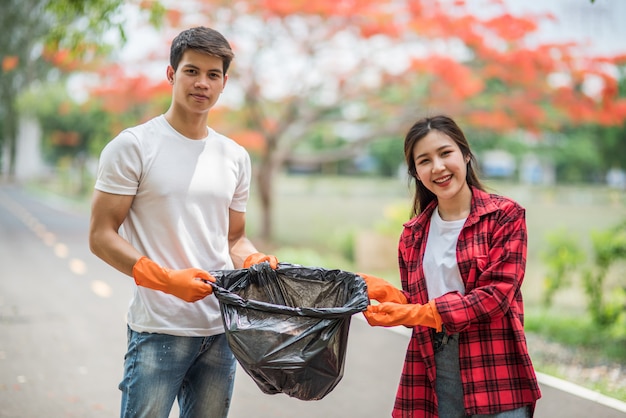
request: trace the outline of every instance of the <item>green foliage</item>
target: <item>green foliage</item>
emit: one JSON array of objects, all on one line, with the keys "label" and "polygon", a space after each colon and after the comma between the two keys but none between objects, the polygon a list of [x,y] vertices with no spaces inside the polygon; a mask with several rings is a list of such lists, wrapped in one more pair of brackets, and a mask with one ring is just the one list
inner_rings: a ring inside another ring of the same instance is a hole
[{"label": "green foliage", "polygon": [[[4,150],[4,141],[8,143],[9,163],[9,175],[14,172],[17,136],[17,122],[19,118],[17,107],[17,101],[21,91],[34,84],[44,83],[52,78],[59,79],[60,74],[49,61],[55,53],[62,49],[69,53],[62,61],[55,64],[68,65],[77,58],[88,60],[94,59],[102,53],[111,50],[104,35],[111,30],[118,30],[120,43],[125,41],[124,24],[125,17],[124,8],[130,3],[123,0],[4,0],[0,17],[0,24],[4,31],[0,41],[0,49],[3,57],[17,57],[17,66],[7,71],[1,70],[0,85],[0,119],[4,121],[0,135],[0,153]],[[149,20],[153,24],[161,21],[166,9],[156,0],[148,3]],[[0,164],[5,159],[0,155]],[[81,117],[74,122],[80,123]],[[4,168],[0,165],[0,174]]]},{"label": "green foliage", "polygon": [[[297,144],[294,149],[295,153],[301,155],[310,155],[320,151],[327,151],[338,150],[346,144],[346,140],[334,133],[334,127],[330,124],[324,124],[314,127],[304,135],[304,139]],[[346,161],[339,159],[331,159],[330,161],[320,162],[312,162],[311,166],[319,166],[320,171],[326,174],[340,174],[344,165],[345,166]]]},{"label": "green foliage", "polygon": [[600,154],[599,147],[601,141],[590,127],[582,128],[578,127],[567,130],[559,137],[551,143],[542,146],[541,148],[554,162],[556,169],[557,181],[568,183],[587,182],[596,180],[607,168]]},{"label": "green foliage", "polygon": [[[78,57],[84,57],[89,50],[94,48],[99,52],[108,52],[113,45],[104,42],[104,34],[111,30],[116,31],[121,42],[126,43],[126,33],[124,28],[125,18],[125,11],[124,6],[130,2],[123,0],[46,0],[45,8],[50,20],[54,21],[45,39],[46,44],[53,49],[66,48],[73,52]],[[150,6],[148,20],[155,26],[159,26],[165,13],[165,8],[158,0],[150,1]]]},{"label": "green foliage", "polygon": [[374,230],[378,233],[385,236],[398,237],[403,228],[403,224],[409,220],[410,214],[410,210],[407,206],[407,202],[404,202],[393,205],[389,205],[385,207],[382,219],[374,224]]},{"label": "green foliage", "polygon": [[0,134],[0,175],[4,170],[2,153],[6,148],[8,155],[8,171],[10,176],[14,171],[19,115],[16,108],[16,99],[21,89],[37,79],[42,79],[52,67],[41,58],[41,51],[35,52],[41,43],[41,39],[49,29],[50,23],[44,18],[43,5],[45,0],[4,0],[2,4],[0,15],[0,24],[3,29],[3,34],[0,38],[0,58],[11,57],[18,59],[16,67],[8,71],[0,70],[0,118],[3,122]]},{"label": "green foliage", "polygon": [[[618,167],[616,168],[626,169],[626,161],[623,156],[626,155],[626,141],[623,139],[626,138],[626,123],[624,123],[620,126],[606,127],[597,127],[596,130],[595,141],[599,149],[599,153],[602,159],[604,168]],[[626,80],[624,80],[620,83],[626,85]]]},{"label": "green foliage", "polygon": [[[589,315],[568,316],[561,311],[549,311],[544,310],[526,312],[525,319],[525,329],[527,333],[541,335],[545,340],[567,347],[574,357],[577,365],[590,366],[606,365],[608,361],[624,365],[626,361],[626,323],[616,324],[612,327],[599,326]],[[533,347],[529,346],[534,365],[537,370],[571,381],[572,376],[563,376],[560,368],[561,362],[567,360],[554,357],[550,350],[532,353]],[[588,381],[583,381],[586,387],[617,399],[626,400],[626,390],[611,380],[599,378],[590,385]]]},{"label": "green foliage", "polygon": [[577,346],[584,345],[588,347],[596,346],[597,347],[601,346],[602,338],[592,321],[588,316],[580,316],[554,315],[547,311],[542,311],[539,313],[526,313],[524,320],[524,326],[526,331],[539,333],[543,335],[549,335],[555,341],[570,346]]},{"label": "green foliage", "polygon": [[[129,98],[124,102],[125,106],[124,110],[119,112],[110,112],[100,100],[93,99],[85,103],[78,103],[72,99],[63,83],[50,83],[40,85],[35,88],[25,91],[20,95],[17,106],[20,113],[32,115],[36,118],[40,125],[43,135],[42,142],[45,160],[56,165],[60,159],[67,157],[83,160],[89,156],[97,157],[108,142],[126,127],[136,125],[157,114],[167,108],[170,98],[170,94],[156,95],[148,100],[133,100]],[[122,95],[116,100],[125,100]]]},{"label": "green foliage", "polygon": [[[39,122],[43,133],[43,147],[46,159],[55,165],[63,157],[76,157],[80,155],[86,156],[89,152],[91,144],[109,136],[110,115],[97,106],[92,104],[80,105],[72,100],[62,84],[49,84],[26,92],[19,98],[18,107],[21,112],[35,116]],[[58,140],[64,136],[70,136],[77,137],[77,142],[69,143]]]},{"label": "green foliage", "polygon": [[88,156],[93,154],[93,149],[110,140],[110,134],[111,114],[104,112],[96,103],[89,103],[81,105],[73,101],[69,96],[63,84],[48,84],[26,92],[19,97],[18,106],[20,113],[34,116],[38,121],[42,131],[42,149],[45,160],[56,169],[63,192],[70,194],[81,195],[89,192],[92,180],[86,166]]},{"label": "green foliage", "polygon": [[329,239],[329,248],[335,251],[335,253],[344,259],[350,262],[354,262],[355,244],[355,232],[353,228],[348,230],[337,230],[332,233]]},{"label": "green foliage", "polygon": [[553,312],[544,311],[528,313],[525,316],[524,330],[547,336],[553,341],[568,346],[579,347],[591,357],[599,356],[621,362],[626,362],[626,335],[615,335],[615,328],[599,326],[590,316],[569,316]]},{"label": "green foliage", "polygon": [[122,0],[56,0],[47,2],[45,9],[56,19],[56,24],[52,25],[46,39],[46,43],[54,49],[67,48],[76,52],[85,42],[95,45],[101,45],[100,36],[110,28],[116,28],[122,40],[126,39],[124,30],[121,24],[121,7],[125,1]]},{"label": "green foliage", "polygon": [[319,267],[329,269],[334,269],[336,268],[348,271],[354,270],[352,264],[346,260],[336,255],[328,254],[329,253],[323,254],[310,248],[298,248],[291,246],[277,249],[274,253],[280,261],[284,261],[293,264],[297,264],[309,267]]},{"label": "green foliage", "polygon": [[600,325],[611,325],[617,322],[620,316],[626,315],[626,300],[623,296],[626,289],[626,283],[622,283],[623,287],[618,289],[610,295],[612,299],[606,300],[604,286],[610,267],[620,260],[626,260],[626,222],[611,230],[593,233],[592,239],[595,256],[595,271],[586,271],[583,277],[586,294],[589,299],[589,308],[594,321]]},{"label": "green foliage", "polygon": [[[626,120],[620,124],[613,126],[604,126],[597,124],[565,128],[557,141],[550,141],[542,146],[542,150],[554,160],[557,171],[557,180],[563,182],[595,181],[599,178],[603,178],[607,170],[611,168],[617,168],[626,169],[626,161],[623,157],[626,153]],[[621,69],[623,73],[619,81],[619,86],[622,97],[626,94],[626,70]]]},{"label": "green foliage", "polygon": [[[587,299],[587,309],[595,325],[609,330],[622,327],[626,319],[626,285],[623,280],[616,289],[607,289],[606,282],[611,267],[626,259],[626,222],[605,231],[592,233],[593,252],[594,256],[592,265],[584,268],[581,273],[584,288]],[[543,260],[548,264],[548,274],[544,280],[546,291],[543,303],[548,307],[555,292],[564,287],[571,285],[573,276],[582,262],[582,252],[577,242],[565,231],[557,231],[548,237],[549,244],[548,248],[542,255]],[[623,335],[625,331],[615,331],[616,335]]]},{"label": "green foliage", "polygon": [[519,158],[528,151],[529,147],[525,142],[520,140],[515,134],[505,134],[477,129],[475,127],[469,126],[464,132],[470,143],[474,154],[479,155],[486,151],[497,149],[506,151]]},{"label": "green foliage", "polygon": [[577,239],[565,230],[561,229],[554,232],[548,233],[546,237],[548,244],[547,250],[542,253],[541,257],[548,268],[548,273],[544,280],[544,285],[545,291],[543,299],[544,306],[547,307],[551,305],[553,297],[556,291],[571,284],[571,277],[573,274],[584,261],[584,253],[581,249]]},{"label": "green foliage", "polygon": [[404,139],[397,137],[390,137],[377,140],[370,144],[369,150],[370,155],[377,161],[378,174],[388,177],[392,177],[396,175],[400,166],[404,163]]}]

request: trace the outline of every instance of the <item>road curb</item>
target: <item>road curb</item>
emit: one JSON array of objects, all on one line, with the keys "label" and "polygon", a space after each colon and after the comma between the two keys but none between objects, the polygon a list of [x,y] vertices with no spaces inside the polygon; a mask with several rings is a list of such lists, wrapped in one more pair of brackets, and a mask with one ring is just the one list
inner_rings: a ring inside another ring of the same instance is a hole
[{"label": "road curb", "polygon": [[536,372],[539,383],[555,388],[581,398],[589,400],[617,410],[626,413],[626,403],[578,385],[540,372]]},{"label": "road curb", "polygon": [[[626,403],[617,399],[613,398],[575,384],[544,373],[536,372],[537,378],[540,384],[552,387],[570,394],[611,408],[626,413]],[[411,333],[410,329],[402,326],[397,327],[392,327],[386,328],[392,331],[410,337]],[[357,319],[365,321],[364,317],[361,315],[354,315]]]}]

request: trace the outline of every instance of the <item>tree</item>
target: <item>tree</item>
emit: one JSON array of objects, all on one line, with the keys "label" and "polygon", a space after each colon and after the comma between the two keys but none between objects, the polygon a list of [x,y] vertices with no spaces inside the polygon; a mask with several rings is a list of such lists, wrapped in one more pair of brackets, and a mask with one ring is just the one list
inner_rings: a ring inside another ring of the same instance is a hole
[{"label": "tree", "polygon": [[3,130],[0,134],[0,175],[3,171],[3,154],[6,140],[9,156],[9,177],[14,174],[14,163],[15,159],[18,116],[16,105],[17,96],[23,88],[46,71],[47,67],[41,60],[31,58],[31,53],[37,43],[37,39],[41,39],[45,35],[48,25],[39,24],[44,21],[43,1],[38,0],[9,0],[4,2],[0,16],[0,24],[6,31],[4,36],[0,37],[0,51],[2,63],[2,69],[0,81],[0,115]]},{"label": "tree", "polygon": [[98,155],[108,141],[128,126],[146,121],[157,113],[161,113],[168,103],[171,96],[171,87],[165,78],[158,80],[151,79],[144,74],[127,75],[122,66],[114,65],[103,67],[99,70],[101,82],[91,90],[91,105],[100,109],[110,115],[111,122],[106,137],[100,137],[90,145],[90,149]]},{"label": "tree", "polygon": [[[588,130],[590,137],[602,158],[605,170],[613,168],[619,168],[626,171],[626,161],[623,156],[626,155],[626,120],[622,120],[621,123],[607,126],[603,125],[591,125]],[[626,97],[626,55],[621,57],[619,61],[619,72],[618,95],[621,97]]]},{"label": "tree", "polygon": [[[12,179],[15,173],[15,157],[19,114],[17,104],[18,95],[30,85],[36,82],[45,82],[51,78],[59,78],[63,72],[75,70],[81,62],[93,60],[109,46],[102,38],[103,34],[110,29],[116,29],[122,42],[125,38],[122,9],[128,3],[123,0],[4,0],[0,20],[4,33],[0,40],[0,118],[2,129],[0,136],[0,176],[5,170],[2,166],[4,149],[8,149],[9,155],[8,178]],[[157,21],[161,15],[162,9],[159,2],[147,2],[144,7],[149,8],[151,21]]]},{"label": "tree", "polygon": [[79,175],[72,178],[72,192],[82,196],[89,192],[90,179],[86,168],[87,156],[92,153],[92,149],[98,149],[98,144],[110,139],[110,128],[115,125],[112,115],[95,99],[85,103],[78,103],[71,98],[64,83],[49,83],[21,94],[18,101],[18,108],[21,113],[28,113],[36,118],[40,126],[42,134],[42,149],[45,160],[53,166],[66,165],[69,161],[73,167],[78,169]]},{"label": "tree", "polygon": [[[597,122],[606,125],[620,123],[626,116],[625,100],[617,95],[616,81],[609,68],[615,59],[611,57],[591,57],[575,43],[531,45],[527,40],[537,29],[538,22],[552,16],[512,16],[501,1],[486,1],[493,14],[478,16],[465,1],[387,0],[292,0],[195,0],[192,15],[173,8],[167,12],[179,17],[175,30],[195,24],[209,24],[224,33],[234,46],[236,54],[228,87],[231,92],[230,111],[211,113],[211,123],[235,139],[254,133],[263,140],[263,148],[255,152],[257,183],[263,211],[260,237],[270,240],[272,227],[273,178],[286,163],[321,163],[353,157],[367,144],[379,138],[399,136],[420,115],[442,111],[455,117],[463,126],[495,132],[556,130],[567,124]],[[342,137],[335,148],[312,152],[310,147],[301,147],[302,142],[312,137],[312,132]],[[585,89],[590,77],[600,81],[601,90],[593,95],[587,94]]]}]

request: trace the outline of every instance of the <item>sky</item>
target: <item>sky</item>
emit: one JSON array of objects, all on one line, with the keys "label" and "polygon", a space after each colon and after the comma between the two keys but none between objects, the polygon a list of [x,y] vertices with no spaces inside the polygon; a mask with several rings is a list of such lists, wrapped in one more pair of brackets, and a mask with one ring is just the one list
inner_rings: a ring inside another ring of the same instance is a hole
[{"label": "sky", "polygon": [[[575,41],[587,44],[590,52],[595,55],[626,53],[626,27],[623,23],[626,19],[626,0],[597,0],[593,3],[589,0],[503,0],[507,5],[513,14],[535,13],[540,14],[550,13],[554,15],[554,20],[545,19],[536,35],[530,37],[528,41],[541,43],[547,40],[562,41]],[[137,24],[137,18],[130,10],[126,15],[128,19],[128,42],[119,52],[119,59],[123,62],[133,63],[140,66],[138,70],[157,80],[164,79],[167,61],[157,61],[146,56],[147,51],[166,47],[163,43],[163,36],[158,36],[155,29]],[[485,0],[467,0],[471,7],[475,8],[477,13],[489,14],[489,9],[485,7]],[[85,91],[80,86],[86,79],[77,76],[70,84],[70,91]],[[178,8],[191,4],[191,0],[184,0],[177,3]],[[190,19],[197,17],[197,13],[189,13]],[[86,98],[75,97],[79,100]],[[226,95],[223,99],[229,100]]]},{"label": "sky", "polygon": [[553,39],[559,41],[575,40],[589,43],[594,52],[601,54],[611,54],[626,53],[626,26],[624,22],[626,18],[626,0],[597,0],[593,3],[589,0],[506,0],[513,13],[532,12],[543,12],[547,11],[553,13],[558,20],[553,22],[545,22],[537,36],[546,39]]},{"label": "sky", "polygon": [[[571,40],[588,42],[593,51],[599,53],[626,53],[626,25],[623,24],[626,19],[626,0],[597,0],[593,3],[589,0],[503,0],[514,14],[523,13],[551,13],[556,17],[556,21],[544,21],[535,38],[543,40],[550,39],[557,41],[566,41]],[[121,52],[121,58],[126,59],[131,59],[141,54],[151,47],[162,47],[161,40],[154,35],[154,30],[144,28],[134,31],[135,21],[130,17],[129,24],[129,42]],[[469,4],[474,6],[479,14],[484,9],[484,0],[467,0]]]}]

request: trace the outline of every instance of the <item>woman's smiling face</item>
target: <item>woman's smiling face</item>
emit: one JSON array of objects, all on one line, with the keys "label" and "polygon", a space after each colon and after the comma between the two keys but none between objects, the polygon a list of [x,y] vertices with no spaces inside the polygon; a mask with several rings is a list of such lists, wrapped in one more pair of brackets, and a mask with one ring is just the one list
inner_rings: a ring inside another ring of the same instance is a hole
[{"label": "woman's smiling face", "polygon": [[456,142],[446,134],[436,130],[431,130],[428,134],[417,142],[413,149],[413,156],[418,180],[437,197],[438,201],[460,198],[461,192],[465,192],[469,188],[466,179],[469,157],[465,157]]}]

